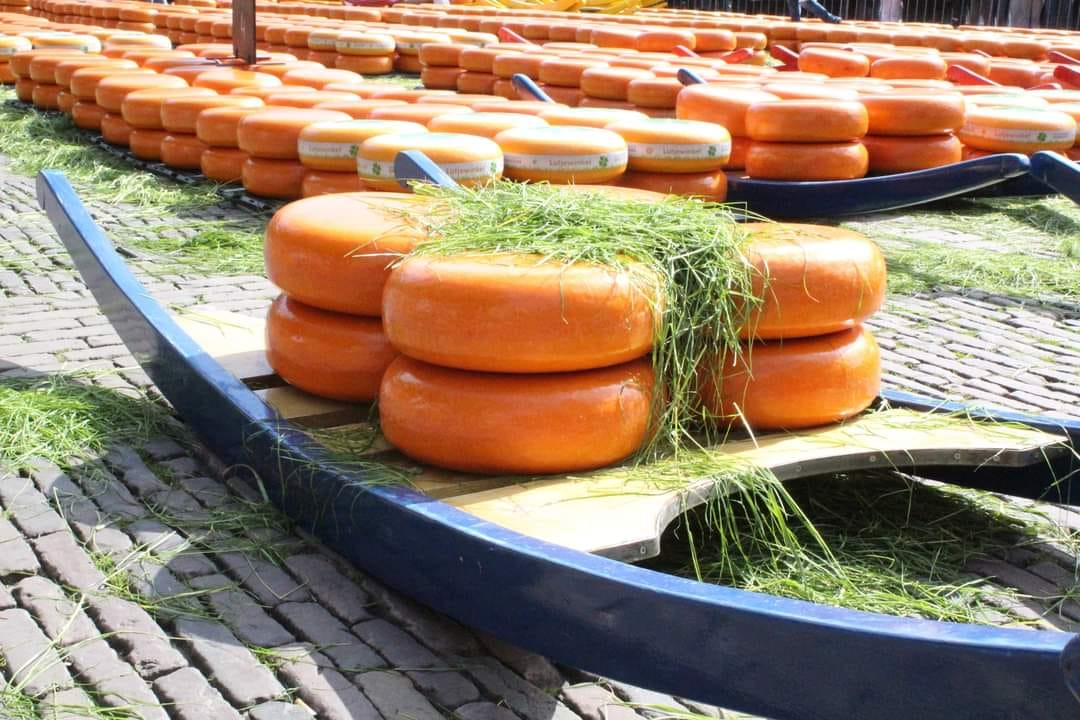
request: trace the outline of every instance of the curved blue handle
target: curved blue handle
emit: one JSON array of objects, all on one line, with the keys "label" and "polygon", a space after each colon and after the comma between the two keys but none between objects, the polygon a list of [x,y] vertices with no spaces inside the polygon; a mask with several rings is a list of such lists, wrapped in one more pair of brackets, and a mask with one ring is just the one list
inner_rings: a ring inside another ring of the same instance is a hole
[{"label": "curved blue handle", "polygon": [[394,161],[394,175],[400,185],[405,189],[409,189],[409,183],[416,181],[434,184],[441,187],[455,188],[459,185],[439,166],[421,151],[417,150],[407,150],[398,153]]},{"label": "curved blue handle", "polygon": [[681,68],[677,71],[676,78],[685,86],[697,84],[704,84],[706,81],[695,71],[688,68]]},{"label": "curved blue handle", "polygon": [[1062,651],[1060,658],[1060,665],[1065,677],[1066,685],[1079,702],[1080,700],[1080,635],[1076,635],[1069,642]]},{"label": "curved blue handle", "polygon": [[1033,154],[1031,158],[1031,167],[1030,174],[1074,202],[1080,205],[1080,164],[1070,160],[1056,153],[1041,151]]},{"label": "curved blue handle", "polygon": [[752,211],[776,219],[849,215],[895,209],[921,204],[951,197],[1000,183],[1010,178],[1025,175],[1031,166],[1027,156],[1019,154],[997,154],[931,169],[891,175],[850,180],[802,182],[755,180],[747,177],[729,176],[728,202],[746,202]]},{"label": "curved blue handle", "polygon": [[555,101],[536,85],[534,81],[526,75],[519,73],[512,76],[512,83],[519,94],[525,93],[531,96],[537,101],[549,103],[554,103]]}]

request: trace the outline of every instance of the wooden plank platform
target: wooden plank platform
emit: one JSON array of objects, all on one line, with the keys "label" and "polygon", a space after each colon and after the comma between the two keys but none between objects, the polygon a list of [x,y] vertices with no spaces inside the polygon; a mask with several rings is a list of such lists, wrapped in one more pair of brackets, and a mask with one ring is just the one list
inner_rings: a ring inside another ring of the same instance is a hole
[{"label": "wooden plank platform", "polygon": [[[580,550],[635,562],[658,554],[662,532],[679,514],[733,490],[729,479],[751,465],[770,469],[779,480],[869,469],[950,466],[976,467],[987,464],[1018,467],[1044,461],[1058,449],[1065,451],[1062,438],[1025,427],[976,422],[969,419],[890,408],[860,416],[846,423],[797,433],[781,433],[740,440],[684,456],[680,463],[664,462],[650,465],[647,470],[621,466],[586,474],[532,478],[479,476],[425,467],[412,481],[417,489],[473,515],[533,537]],[[319,428],[351,426],[359,432],[370,411],[369,405],[344,403],[316,397],[283,384],[266,362],[263,320],[224,312],[184,314],[177,321],[224,367],[250,386],[285,418],[305,426]],[[382,454],[388,462],[411,463],[379,441],[370,452]]]}]

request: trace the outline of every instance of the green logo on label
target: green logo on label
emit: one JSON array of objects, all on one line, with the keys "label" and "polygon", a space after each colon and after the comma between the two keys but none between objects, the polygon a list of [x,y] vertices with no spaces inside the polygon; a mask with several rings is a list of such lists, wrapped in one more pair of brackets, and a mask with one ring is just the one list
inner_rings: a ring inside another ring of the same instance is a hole
[{"label": "green logo on label", "polygon": [[710,145],[708,148],[708,155],[709,157],[713,157],[717,154],[717,149],[715,145]]},{"label": "green logo on label", "polygon": [[1039,132],[1037,136],[1038,141],[1043,142],[1041,141],[1045,141],[1047,136],[1045,132]]},{"label": "green logo on label", "polygon": [[381,176],[381,165],[378,163],[373,163],[372,167],[372,171],[375,176]]},{"label": "green logo on label", "polygon": [[490,164],[490,168],[489,172],[493,175],[497,173],[497,163],[493,160]]},{"label": "green logo on label", "polygon": [[357,157],[359,146],[355,144],[351,144],[349,148],[349,157],[353,158]]},{"label": "green logo on label", "polygon": [[599,160],[599,167],[604,168],[608,167],[608,158],[606,155],[602,155]]}]

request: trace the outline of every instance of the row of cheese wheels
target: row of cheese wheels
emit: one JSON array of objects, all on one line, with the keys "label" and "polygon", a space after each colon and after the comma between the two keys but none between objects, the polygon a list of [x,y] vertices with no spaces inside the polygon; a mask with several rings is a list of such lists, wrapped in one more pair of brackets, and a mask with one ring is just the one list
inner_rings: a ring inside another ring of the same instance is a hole
[{"label": "row of cheese wheels", "polygon": [[[459,470],[504,473],[541,473],[583,470],[614,463],[640,447],[648,431],[654,383],[646,356],[652,348],[657,289],[629,281],[628,273],[586,264],[563,265],[528,256],[403,256],[424,240],[423,226],[431,201],[423,197],[364,193],[312,198],[287,205],[271,220],[266,237],[267,275],[285,293],[270,307],[267,328],[269,362],[284,380],[308,392],[338,399],[364,401],[378,397],[382,429],[391,443],[418,460]],[[739,416],[757,430],[806,427],[839,420],[863,410],[877,395],[879,368],[877,345],[860,324],[879,307],[884,293],[884,263],[875,245],[857,234],[809,226],[749,225],[746,255],[755,268],[755,293],[766,299],[744,327],[744,335],[758,339],[740,363],[717,362],[711,384],[702,397],[716,415]],[[524,417],[531,417],[512,443],[491,443],[489,430]],[[575,190],[619,192],[578,186]]]},{"label": "row of cheese wheels", "polygon": [[[964,28],[908,23],[849,22],[834,26],[814,21],[791,23],[787,18],[676,11],[640,12],[627,16],[576,16],[542,11],[519,11],[493,8],[431,5],[402,8],[369,8],[331,9],[315,4],[265,4],[259,9],[277,22],[288,20],[327,27],[341,21],[380,21],[389,24],[494,33],[505,27],[533,40],[573,40],[579,28],[604,30],[602,40],[612,46],[645,49],[671,49],[675,44],[708,52],[715,31],[755,33],[772,42],[868,42],[987,52],[994,55],[1038,59],[1053,49],[1074,49],[1080,45],[1074,34],[1044,30]],[[191,7],[133,8],[127,3],[84,3],[90,7],[63,0],[31,0],[29,4],[42,16],[70,21],[91,17],[119,20],[122,9],[126,20],[162,30],[169,29],[172,17],[191,17]],[[231,28],[216,25],[215,11],[201,11],[202,25],[188,23],[186,31],[227,39]]]}]

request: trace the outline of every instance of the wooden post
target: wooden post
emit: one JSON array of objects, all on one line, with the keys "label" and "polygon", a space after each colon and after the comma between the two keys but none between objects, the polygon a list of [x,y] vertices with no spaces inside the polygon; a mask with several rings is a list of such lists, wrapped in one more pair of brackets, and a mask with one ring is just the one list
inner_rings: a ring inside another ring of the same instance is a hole
[{"label": "wooden post", "polygon": [[236,57],[243,60],[247,64],[254,64],[256,59],[255,0],[234,0],[232,4],[232,11],[233,15],[232,24],[233,50]]}]

